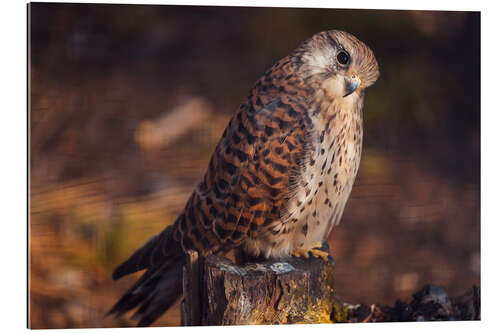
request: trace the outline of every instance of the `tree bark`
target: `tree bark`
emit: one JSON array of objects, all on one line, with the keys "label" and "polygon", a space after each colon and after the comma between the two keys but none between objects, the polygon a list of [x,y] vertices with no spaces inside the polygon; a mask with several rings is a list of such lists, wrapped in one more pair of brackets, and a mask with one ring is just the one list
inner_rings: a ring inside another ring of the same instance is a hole
[{"label": "tree bark", "polygon": [[[324,323],[341,322],[346,320],[347,307],[334,296],[333,265],[320,259],[304,259],[290,258],[286,260],[271,260],[260,263],[237,265],[225,258],[211,255],[206,258],[203,263],[197,261],[193,266],[192,255],[188,261],[184,282],[183,325],[234,325],[257,324]],[[202,279],[197,279],[189,274],[196,272],[196,265],[203,270]],[[193,284],[195,280],[200,283],[197,289]]]},{"label": "tree bark", "polygon": [[389,322],[412,321],[457,320],[480,320],[480,288],[475,286],[459,297],[449,298],[444,288],[427,285],[413,295],[413,299],[408,302],[396,301],[394,306],[356,304],[352,305],[342,302],[334,293],[333,265],[320,259],[305,259],[289,258],[285,260],[271,260],[260,263],[237,265],[225,258],[216,256],[200,257],[197,252],[189,252],[184,270],[183,285],[184,298],[181,309],[182,325],[225,325],[270,324],[355,322]]},{"label": "tree bark", "polygon": [[181,303],[181,326],[199,326],[201,323],[201,290],[203,274],[203,258],[199,256],[198,251],[188,251],[187,254],[186,262],[183,268],[183,299]]}]

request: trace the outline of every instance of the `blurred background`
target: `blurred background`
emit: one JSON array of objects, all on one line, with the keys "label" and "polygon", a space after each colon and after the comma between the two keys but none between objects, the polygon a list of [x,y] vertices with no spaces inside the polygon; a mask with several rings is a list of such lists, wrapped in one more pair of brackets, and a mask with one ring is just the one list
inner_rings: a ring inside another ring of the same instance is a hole
[{"label": "blurred background", "polygon": [[[29,12],[30,128],[30,324],[32,328],[109,327],[135,325],[128,319],[103,316],[139,274],[114,282],[110,278],[113,268],[127,258],[133,250],[174,220],[196,184],[200,181],[216,144],[230,118],[254,83],[270,66],[316,32],[335,28],[351,32],[373,49],[382,71],[379,81],[367,91],[364,112],[365,125],[364,148],[360,170],[341,224],[334,229],[329,240],[336,263],[336,291],[347,303],[375,303],[391,305],[398,299],[407,299],[426,283],[444,286],[451,296],[458,296],[480,281],[480,230],[479,169],[480,146],[479,13],[461,12],[404,11],[119,5],[58,4],[31,3]],[[156,322],[156,326],[179,325],[180,317],[177,305]]]}]

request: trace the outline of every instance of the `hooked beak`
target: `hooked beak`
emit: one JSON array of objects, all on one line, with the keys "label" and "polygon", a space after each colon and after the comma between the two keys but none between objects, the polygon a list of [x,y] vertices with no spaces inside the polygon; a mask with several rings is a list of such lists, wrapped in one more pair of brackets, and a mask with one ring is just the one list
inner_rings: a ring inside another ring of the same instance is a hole
[{"label": "hooked beak", "polygon": [[361,81],[358,76],[354,75],[353,75],[349,77],[345,77],[345,84],[346,94],[342,97],[346,97],[353,93],[358,87],[359,86]]}]

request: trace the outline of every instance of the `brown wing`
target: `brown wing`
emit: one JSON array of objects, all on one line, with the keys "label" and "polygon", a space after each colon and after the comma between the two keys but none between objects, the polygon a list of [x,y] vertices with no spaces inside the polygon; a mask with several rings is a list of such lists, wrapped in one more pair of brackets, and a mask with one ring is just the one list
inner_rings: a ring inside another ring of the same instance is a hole
[{"label": "brown wing", "polygon": [[[190,198],[185,208],[184,217],[178,222],[176,238],[181,240],[184,248],[196,249],[204,255],[231,248],[239,244],[247,236],[256,237],[267,224],[280,218],[280,214],[294,187],[295,177],[299,172],[308,148],[308,129],[311,124],[305,108],[306,99],[297,94],[277,93],[273,99],[266,99],[263,94],[257,93],[261,87],[258,83],[247,103],[242,105],[227,127],[211,159],[209,167],[204,178]],[[275,87],[277,91],[283,92],[285,88]]]}]

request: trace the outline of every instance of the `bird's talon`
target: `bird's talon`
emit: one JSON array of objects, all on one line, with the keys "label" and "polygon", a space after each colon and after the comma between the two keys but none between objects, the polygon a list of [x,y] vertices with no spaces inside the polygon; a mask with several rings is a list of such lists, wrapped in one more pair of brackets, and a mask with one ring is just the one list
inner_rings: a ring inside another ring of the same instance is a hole
[{"label": "bird's talon", "polygon": [[299,258],[304,258],[308,259],[310,255],[306,249],[305,249],[299,248],[301,249],[297,249],[292,252],[292,256]]},{"label": "bird's talon", "polygon": [[311,249],[315,249],[319,250],[322,249],[323,245],[322,241],[318,241],[314,243],[313,243],[311,247]]},{"label": "bird's talon", "polygon": [[297,249],[292,252],[292,256],[299,258],[304,258],[308,259],[312,257],[317,258],[319,258],[326,262],[329,262],[335,265],[335,262],[332,256],[327,251],[320,249],[316,248],[306,249],[299,248],[301,249]]}]

